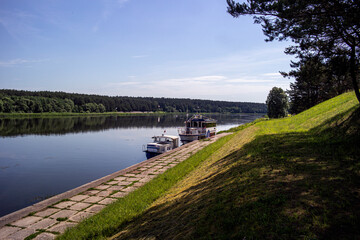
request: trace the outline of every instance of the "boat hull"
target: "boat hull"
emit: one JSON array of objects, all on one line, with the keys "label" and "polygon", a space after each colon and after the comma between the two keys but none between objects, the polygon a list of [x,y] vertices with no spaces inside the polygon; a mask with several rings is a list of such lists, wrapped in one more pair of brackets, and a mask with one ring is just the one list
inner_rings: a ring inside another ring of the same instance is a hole
[{"label": "boat hull", "polygon": [[197,140],[200,138],[200,135],[193,135],[179,134],[181,141],[188,141],[186,142]]},{"label": "boat hull", "polygon": [[151,152],[145,151],[146,157],[148,159],[149,159],[156,156],[160,155],[162,153]]}]

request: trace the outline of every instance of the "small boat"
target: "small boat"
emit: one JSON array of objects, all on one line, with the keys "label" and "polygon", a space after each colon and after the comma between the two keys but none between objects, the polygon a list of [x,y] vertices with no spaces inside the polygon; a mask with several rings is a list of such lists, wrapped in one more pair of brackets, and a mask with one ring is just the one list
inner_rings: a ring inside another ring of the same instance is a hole
[{"label": "small boat", "polygon": [[143,147],[143,152],[145,152],[148,159],[149,158],[167,152],[178,147],[179,147],[179,137],[177,136],[166,135],[162,134],[161,136],[153,136],[153,142],[149,143],[145,146],[144,144]]},{"label": "small boat", "polygon": [[181,141],[185,143],[213,136],[216,134],[216,120],[200,115],[194,115],[186,121],[185,122],[185,127],[181,128],[178,129],[178,131]]}]

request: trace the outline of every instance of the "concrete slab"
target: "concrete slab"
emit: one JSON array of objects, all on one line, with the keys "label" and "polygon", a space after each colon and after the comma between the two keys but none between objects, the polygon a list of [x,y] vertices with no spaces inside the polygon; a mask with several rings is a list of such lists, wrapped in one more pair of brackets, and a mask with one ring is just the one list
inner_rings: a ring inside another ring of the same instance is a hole
[{"label": "concrete slab", "polygon": [[113,192],[114,191],[119,191],[125,188],[125,186],[113,186],[108,189],[108,190]]},{"label": "concrete slab", "polygon": [[112,180],[114,181],[107,182],[106,184],[110,185],[114,185],[118,184],[119,181],[118,181]]},{"label": "concrete slab", "polygon": [[114,180],[119,181],[126,181],[127,179],[127,177],[116,177],[118,178],[114,178]]},{"label": "concrete slab", "polygon": [[96,213],[91,212],[87,212],[83,211],[85,212],[80,212],[69,218],[69,220],[76,222],[79,222],[95,214]]},{"label": "concrete slab", "polygon": [[35,213],[36,216],[43,217],[47,217],[54,213],[59,212],[57,211],[61,211],[58,209],[52,208],[48,208],[39,212]]},{"label": "concrete slab", "polygon": [[76,223],[66,222],[62,222],[50,228],[49,231],[55,232],[64,233],[67,228],[75,227]]},{"label": "concrete slab", "polygon": [[126,177],[133,177],[137,175],[132,173],[131,173],[127,173],[123,175]]},{"label": "concrete slab", "polygon": [[133,182],[129,181],[121,181],[123,182],[118,182],[118,184],[116,185],[121,186],[126,186],[131,184]]},{"label": "concrete slab", "polygon": [[92,196],[84,200],[84,202],[89,203],[95,203],[100,201],[104,199],[103,197]]},{"label": "concrete slab", "polygon": [[75,210],[79,211],[84,209],[90,206],[92,204],[82,202],[78,202],[80,203],[77,203],[71,206],[69,209],[74,210]]},{"label": "concrete slab", "polygon": [[100,205],[96,204],[92,206],[85,210],[87,212],[91,212],[96,213],[100,212],[104,207],[105,209],[105,205]]},{"label": "concrete slab", "polygon": [[106,197],[110,195],[110,193],[111,195],[113,191],[111,190],[107,191],[102,191],[95,196],[102,197]]},{"label": "concrete slab", "polygon": [[70,200],[75,201],[81,201],[89,197],[89,195],[77,195],[71,198],[70,199]]},{"label": "concrete slab", "polygon": [[128,192],[118,192],[112,195],[111,196],[111,197],[120,198],[125,196],[128,195]]},{"label": "concrete slab", "polygon": [[42,233],[40,234],[36,237],[32,240],[52,240],[56,238],[56,235],[49,233]]},{"label": "concrete slab", "polygon": [[125,188],[121,191],[126,192],[130,192],[136,189],[137,188],[132,186],[130,187]]},{"label": "concrete slab", "polygon": [[6,240],[22,240],[34,233],[37,232],[33,229],[25,228],[27,229],[23,229],[12,234],[7,237]]},{"label": "concrete slab", "polygon": [[112,203],[116,201],[116,199],[112,198],[105,198],[105,199],[97,203],[100,204],[107,205]]},{"label": "concrete slab", "polygon": [[4,239],[8,236],[20,230],[21,230],[21,228],[8,226],[6,226],[0,229],[0,239]]},{"label": "concrete slab", "polygon": [[22,227],[27,227],[35,223],[36,222],[40,221],[42,219],[41,217],[33,216],[29,216],[24,218],[23,218],[13,223],[12,224],[12,225]]},{"label": "concrete slab", "polygon": [[139,187],[144,185],[145,184],[147,183],[145,182],[137,182],[132,185],[135,187]]},{"label": "concrete slab", "polygon": [[102,184],[104,185],[100,185],[96,187],[95,188],[95,189],[100,190],[104,190],[110,187],[109,185],[106,185]]},{"label": "concrete slab", "polygon": [[62,210],[50,216],[50,218],[56,219],[59,218],[68,218],[76,214],[77,212],[78,211],[70,210]]},{"label": "concrete slab", "polygon": [[140,183],[144,183],[148,182],[153,178],[149,177],[145,177],[147,178],[143,178],[139,180]]},{"label": "concrete slab", "polygon": [[98,190],[89,190],[91,191],[87,191],[82,194],[86,195],[89,195],[90,196],[98,194],[100,191]]},{"label": "concrete slab", "polygon": [[61,202],[53,206],[53,207],[61,209],[67,208],[75,204],[77,202],[71,201],[63,201],[65,202]]},{"label": "concrete slab", "polygon": [[54,219],[48,218],[46,218],[36,223],[29,226],[29,228],[36,230],[39,229],[46,229],[53,225],[57,223],[58,222]]},{"label": "concrete slab", "polygon": [[127,182],[131,182],[138,181],[142,178],[142,175],[138,175],[138,177],[136,177],[128,178]]}]

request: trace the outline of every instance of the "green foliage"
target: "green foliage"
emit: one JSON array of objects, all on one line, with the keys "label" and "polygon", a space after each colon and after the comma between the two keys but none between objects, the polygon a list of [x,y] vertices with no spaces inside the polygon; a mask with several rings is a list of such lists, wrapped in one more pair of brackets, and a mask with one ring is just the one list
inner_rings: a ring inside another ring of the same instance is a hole
[{"label": "green foliage", "polygon": [[291,71],[288,73],[283,73],[283,76],[295,78],[295,82],[290,84],[291,90],[287,91],[289,95],[291,103],[290,113],[299,113],[319,103],[343,93],[352,88],[349,73],[349,64],[345,56],[339,56],[331,58],[330,61],[326,61],[318,56],[302,56],[298,63],[292,63],[292,67],[297,69]]},{"label": "green foliage", "polygon": [[344,56],[348,66],[348,73],[358,101],[360,102],[360,93],[358,84],[360,60],[360,1],[338,0],[306,0],[298,1],[276,0],[253,0],[241,3],[238,3],[233,0],[227,0],[228,6],[228,11],[232,16],[237,17],[241,15],[253,15],[256,24],[261,24],[264,33],[267,37],[267,41],[291,39],[295,45],[291,46],[286,49],[286,54],[297,55],[301,58],[304,56],[319,56],[328,62],[335,58]]},{"label": "green foliage", "polygon": [[94,95],[77,94],[60,92],[33,92],[29,91],[3,90],[0,90],[0,112],[9,113],[15,112],[22,113],[62,112],[91,113],[116,112],[129,112],[133,111],[152,112],[159,112],[163,111],[170,112],[213,112],[248,113],[262,113],[266,112],[266,108],[265,104],[259,103],[232,102],[220,101],[182,99],[164,98],[121,97],[113,97]]},{"label": "green foliage", "polygon": [[268,114],[269,118],[281,118],[287,116],[289,107],[287,95],[286,94],[281,88],[273,87],[270,91],[267,98],[266,102],[268,110]]}]

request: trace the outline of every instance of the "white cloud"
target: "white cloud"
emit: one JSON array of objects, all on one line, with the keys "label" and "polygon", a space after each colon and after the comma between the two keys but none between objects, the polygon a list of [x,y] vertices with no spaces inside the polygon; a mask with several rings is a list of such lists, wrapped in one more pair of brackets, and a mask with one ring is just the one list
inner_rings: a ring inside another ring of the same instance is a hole
[{"label": "white cloud", "polygon": [[262,74],[263,76],[274,77],[281,77],[281,74],[278,72],[274,73],[268,73]]},{"label": "white cloud", "polygon": [[252,78],[247,79],[243,79],[239,78],[241,79],[230,79],[226,80],[226,82],[231,83],[269,83],[274,82],[274,80],[270,80],[256,79],[250,79]]},{"label": "white cloud", "polygon": [[135,55],[131,57],[135,59],[140,58],[145,58],[149,56],[147,55]]},{"label": "white cloud", "polygon": [[141,82],[133,81],[128,81],[124,82],[110,83],[109,83],[104,87],[107,88],[112,88],[116,87],[114,88],[121,86],[132,86],[141,84]]},{"label": "white cloud", "polygon": [[254,76],[247,76],[240,78],[232,78],[222,75],[209,75],[179,78],[169,78],[160,80],[132,81],[128,81],[109,84],[102,89],[106,94],[129,96],[144,96],[161,97],[203,99],[239,101],[264,102],[268,93],[273,86],[279,86],[286,90],[287,83],[278,82],[274,79],[262,79],[261,73],[258,77]]},{"label": "white cloud", "polygon": [[227,78],[224,76],[217,76],[213,75],[215,76],[203,76],[195,77],[179,78],[175,78],[158,81],[157,82],[165,83],[174,82],[181,84],[185,83],[189,83],[198,82],[196,83],[202,82],[204,83],[208,82],[212,82],[224,80]]},{"label": "white cloud", "polygon": [[0,67],[7,67],[19,65],[30,63],[36,63],[49,61],[49,59],[35,59],[31,60],[25,59],[12,59],[14,60],[4,61],[0,61]]}]

